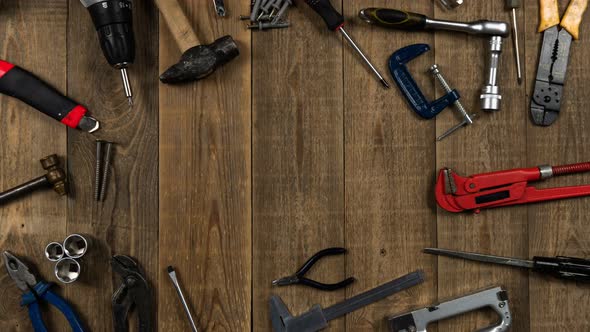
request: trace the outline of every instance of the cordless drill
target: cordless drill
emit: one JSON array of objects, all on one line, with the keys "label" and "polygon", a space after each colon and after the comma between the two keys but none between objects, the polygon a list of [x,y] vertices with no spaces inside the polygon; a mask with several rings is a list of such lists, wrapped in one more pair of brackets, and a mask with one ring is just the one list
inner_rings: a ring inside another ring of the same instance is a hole
[{"label": "cordless drill", "polygon": [[80,0],[83,5],[87,8],[91,16],[97,31],[101,48],[109,64],[115,68],[120,70],[126,96],[130,105],[133,104],[132,96],[133,96],[127,72],[127,68],[129,64],[133,63],[135,56],[135,43],[132,25],[132,0]]}]

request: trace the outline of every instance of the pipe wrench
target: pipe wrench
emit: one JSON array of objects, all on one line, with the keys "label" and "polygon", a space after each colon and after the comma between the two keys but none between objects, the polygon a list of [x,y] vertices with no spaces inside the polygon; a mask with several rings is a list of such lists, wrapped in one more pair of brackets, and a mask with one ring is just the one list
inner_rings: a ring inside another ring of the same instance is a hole
[{"label": "pipe wrench", "polygon": [[87,109],[69,98],[63,95],[43,81],[31,73],[6,61],[0,60],[0,93],[14,97],[20,100],[69,127],[92,133],[98,130],[100,126],[99,122],[94,118],[87,115]]},{"label": "pipe wrench", "polygon": [[467,177],[462,177],[449,168],[444,168],[440,171],[435,187],[436,201],[440,207],[450,212],[461,212],[467,210],[473,210],[478,214],[482,208],[490,208],[561,199],[585,196],[590,196],[590,185],[586,185],[538,189],[528,184],[530,182],[547,179],[554,176],[586,172],[590,171],[590,162],[576,164],[559,166],[543,166],[499,171],[495,172],[478,174]]},{"label": "pipe wrench", "polygon": [[493,288],[438,304],[389,318],[388,319],[389,332],[426,332],[427,326],[431,323],[456,316],[473,311],[485,308],[489,308],[496,312],[500,320],[491,326],[476,330],[479,332],[503,332],[508,331],[512,323],[512,316],[509,308],[507,292],[500,287]]}]

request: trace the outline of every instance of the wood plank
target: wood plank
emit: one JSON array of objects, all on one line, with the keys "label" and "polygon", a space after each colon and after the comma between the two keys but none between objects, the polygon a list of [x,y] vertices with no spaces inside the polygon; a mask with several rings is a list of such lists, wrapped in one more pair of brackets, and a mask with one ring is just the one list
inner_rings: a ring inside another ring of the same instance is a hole
[{"label": "wood plank", "polygon": [[[158,282],[158,183],[157,179],[158,159],[158,98],[157,94],[158,58],[157,12],[152,2],[134,2],[133,12],[137,54],[135,63],[130,66],[129,73],[134,91],[134,106],[130,109],[124,94],[119,72],[109,66],[100,49],[94,26],[86,9],[77,1],[70,1],[68,27],[68,93],[86,106],[101,122],[103,128],[94,135],[70,130],[68,134],[69,165],[74,192],[68,206],[68,233],[84,233],[92,236],[94,246],[92,256],[84,259],[82,280],[67,287],[67,295],[78,308],[88,328],[95,331],[113,330],[112,319],[111,296],[121,283],[120,277],[112,272],[109,263],[112,255],[119,254],[132,256],[144,270],[149,281],[155,286]],[[108,190],[105,201],[99,204],[93,200],[95,149],[96,138],[117,142],[111,165]],[[132,314],[131,326],[135,323],[136,314]],[[156,315],[154,302],[154,324],[156,324]],[[154,301],[157,292],[154,287]]]},{"label": "wood plank", "polygon": [[[505,39],[498,80],[503,98],[501,111],[492,114],[480,112],[479,99],[481,89],[486,79],[489,40],[485,37],[469,36],[455,33],[437,32],[436,37],[436,60],[450,84],[460,92],[465,107],[472,112],[479,112],[480,118],[473,126],[462,130],[437,145],[437,168],[450,167],[463,176],[480,173],[526,166],[526,123],[528,119],[524,108],[525,88],[517,85],[512,43],[511,39]],[[482,211],[478,216],[472,213],[452,214],[438,208],[438,247],[516,257],[528,257],[527,216],[527,207],[509,207]],[[504,285],[509,293],[514,320],[513,331],[529,331],[528,282],[526,271],[439,257],[439,277],[438,292],[441,299],[458,296],[491,286]],[[510,22],[509,12],[504,11],[504,1],[471,1],[453,11],[446,11],[436,7],[436,18],[467,21],[489,19]],[[489,325],[491,315],[476,314],[438,324],[441,331],[453,330],[468,331]],[[441,133],[459,121],[458,115],[446,110],[437,120],[437,132]]]},{"label": "wood plank", "polygon": [[[299,315],[316,304],[327,306],[344,299],[344,291],[323,292],[300,286],[273,288],[270,283],[274,279],[294,273],[306,260],[318,251],[327,247],[344,246],[344,210],[343,128],[342,41],[339,35],[328,30],[321,18],[306,5],[302,3],[287,13],[292,26],[283,30],[253,32],[253,76],[253,134],[252,138],[253,160],[253,331],[271,331],[268,301],[271,294],[279,294],[294,315]],[[345,257],[332,257],[321,261],[311,272],[308,277],[327,282],[337,282],[345,278]],[[344,331],[344,320],[330,322],[330,330]],[[340,9],[340,4],[333,0],[333,5]]]},{"label": "wood plank", "polygon": [[[66,32],[67,6],[65,1],[0,1],[0,58],[18,65],[34,73],[61,91],[66,92]],[[39,162],[42,157],[55,153],[60,156],[65,166],[66,148],[66,130],[64,126],[12,97],[0,95],[0,112],[2,119],[0,123],[0,191],[7,189],[39,176],[44,172]],[[42,277],[48,280],[53,280],[53,265],[45,259],[43,252],[46,244],[53,240],[55,236],[61,237],[65,234],[67,198],[58,196],[49,189],[29,195],[9,204],[0,207],[0,249],[9,250],[35,267]],[[0,293],[4,299],[4,305],[0,306],[0,331],[31,331],[32,327],[26,310],[19,306],[21,292],[7,274],[3,262],[0,271]],[[45,320],[49,329],[55,332],[64,320],[58,315],[56,310],[44,310],[46,315],[52,318]],[[55,288],[57,292],[63,294],[63,289]]]},{"label": "wood plank", "polygon": [[[432,1],[418,1],[401,4],[394,1],[375,0],[361,2],[345,1],[345,16],[352,18],[348,28],[366,54],[392,85],[392,89],[384,90],[361,62],[357,54],[348,47],[344,53],[345,129],[346,244],[351,251],[346,263],[347,274],[357,277],[358,281],[347,290],[347,298],[417,269],[424,269],[428,282],[349,315],[346,321],[346,330],[353,331],[386,330],[385,317],[401,313],[420,305],[426,305],[436,298],[436,265],[434,260],[421,253],[422,249],[436,242],[436,216],[431,195],[431,179],[429,175],[434,173],[436,149],[433,139],[435,132],[435,121],[421,119],[412,111],[391,77],[387,64],[392,53],[398,49],[414,43],[428,43],[433,45],[435,35],[428,33],[404,32],[374,27],[362,22],[356,17],[362,8],[373,7],[394,8],[432,15],[434,6]],[[430,76],[423,73],[434,61],[434,52],[430,52],[409,63],[410,69],[424,93],[434,97],[434,84]]]},{"label": "wood plank", "polygon": [[[231,17],[221,19],[216,16],[209,1],[194,0],[181,2],[200,39],[207,44],[226,34],[231,34],[240,46],[240,56],[203,81],[177,86],[160,85],[160,278],[159,329],[165,331],[189,330],[189,324],[165,270],[167,265],[174,265],[183,283],[186,299],[191,304],[198,328],[208,331],[248,331],[251,325],[251,173],[250,76],[250,34],[234,16],[248,11],[247,2],[227,2]],[[160,30],[160,73],[179,60],[180,53],[162,18]]]},{"label": "wood plank", "polygon": [[[527,160],[529,166],[546,164],[557,165],[589,161],[587,149],[590,143],[590,115],[587,110],[587,84],[589,77],[587,69],[590,62],[587,55],[590,50],[590,25],[586,19],[581,26],[580,40],[572,42],[561,113],[557,121],[550,127],[537,127],[527,120]],[[587,224],[588,197],[570,200],[537,204],[528,207],[529,235],[529,244],[530,256],[559,256],[590,257],[590,236]],[[590,299],[586,296],[587,288],[573,283],[531,274],[529,286],[530,296],[531,331],[553,331],[561,329],[580,331],[590,330],[590,319],[587,315],[579,314],[590,311]],[[543,34],[537,33],[539,11],[537,1],[526,2],[526,57],[527,89],[532,95]],[[555,187],[586,184],[590,183],[590,174],[557,177],[539,185],[541,187]],[[565,9],[569,1],[559,1],[561,14]],[[526,104],[527,114],[530,102],[527,97]]]}]

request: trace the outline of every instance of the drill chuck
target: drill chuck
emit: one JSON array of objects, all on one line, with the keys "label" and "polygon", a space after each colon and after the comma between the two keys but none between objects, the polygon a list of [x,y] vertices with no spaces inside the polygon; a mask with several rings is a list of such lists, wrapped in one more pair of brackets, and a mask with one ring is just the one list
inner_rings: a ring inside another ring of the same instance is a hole
[{"label": "drill chuck", "polygon": [[99,39],[100,45],[106,58],[110,65],[118,69],[123,68],[134,61],[135,55],[135,43],[132,25],[132,2],[127,0],[112,0],[108,1],[88,0],[81,0],[83,4],[87,7],[97,31]]},{"label": "drill chuck", "polygon": [[131,0],[81,0],[82,4],[88,9],[98,34],[99,42],[104,55],[110,65],[121,71],[125,93],[130,105],[132,104],[132,92],[126,69],[128,65],[134,62],[135,56],[135,42],[132,24],[132,4]]}]

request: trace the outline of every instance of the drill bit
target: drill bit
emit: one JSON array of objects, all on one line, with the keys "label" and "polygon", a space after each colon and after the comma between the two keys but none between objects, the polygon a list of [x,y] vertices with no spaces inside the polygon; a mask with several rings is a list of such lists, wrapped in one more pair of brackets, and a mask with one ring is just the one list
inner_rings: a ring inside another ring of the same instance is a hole
[{"label": "drill bit", "polygon": [[120,69],[126,97],[127,97],[129,106],[133,106],[133,95],[126,67]]}]

